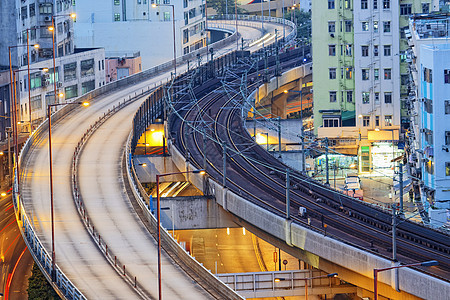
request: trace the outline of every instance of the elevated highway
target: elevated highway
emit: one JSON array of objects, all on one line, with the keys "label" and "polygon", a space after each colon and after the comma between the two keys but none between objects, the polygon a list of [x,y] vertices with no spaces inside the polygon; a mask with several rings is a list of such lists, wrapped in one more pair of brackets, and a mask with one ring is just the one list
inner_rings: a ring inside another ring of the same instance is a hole
[{"label": "elevated highway", "polygon": [[[133,114],[151,90],[161,83],[167,81],[170,74],[170,61],[163,72],[157,68],[129,77],[96,90],[76,100],[89,100],[92,106],[83,109],[68,105],[52,116],[53,171],[54,185],[55,247],[57,271],[56,280],[53,284],[61,296],[70,299],[125,299],[136,298],[153,299],[157,297],[157,282],[155,241],[133,209],[130,198],[134,196],[127,188],[121,172],[124,146],[131,127],[131,121]],[[47,121],[31,136],[20,155],[20,181],[15,182],[15,205],[22,232],[34,258],[49,279],[51,268],[51,239],[49,173]],[[194,283],[191,276],[173,262],[167,254],[163,256],[164,279],[163,294],[169,299],[199,299],[220,298],[224,295],[236,295],[228,298],[240,298],[230,290],[223,289],[223,295],[203,282]],[[239,26],[243,39],[252,40],[263,33],[247,20]],[[270,24],[271,30],[282,29],[282,24]],[[227,51],[235,46],[224,46],[221,51]],[[177,69],[186,71],[186,64]]]}]

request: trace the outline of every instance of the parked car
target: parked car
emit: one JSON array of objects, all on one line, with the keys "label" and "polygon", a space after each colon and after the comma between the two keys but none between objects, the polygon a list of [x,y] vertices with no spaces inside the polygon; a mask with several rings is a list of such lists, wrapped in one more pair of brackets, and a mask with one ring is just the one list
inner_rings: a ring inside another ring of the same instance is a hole
[{"label": "parked car", "polygon": [[348,173],[345,179],[344,189],[343,193],[349,196],[363,200],[363,191],[361,187],[361,181],[357,174],[355,173]]}]

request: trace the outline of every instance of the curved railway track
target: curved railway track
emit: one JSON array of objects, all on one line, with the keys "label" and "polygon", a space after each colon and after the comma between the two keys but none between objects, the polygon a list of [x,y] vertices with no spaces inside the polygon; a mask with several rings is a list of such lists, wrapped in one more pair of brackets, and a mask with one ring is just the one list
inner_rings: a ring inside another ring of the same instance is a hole
[{"label": "curved railway track", "polygon": [[[218,181],[223,180],[223,144],[227,144],[226,183],[229,188],[249,200],[281,216],[285,216],[286,207],[285,171],[288,167],[276,159],[261,147],[255,143],[243,125],[244,121],[240,115],[241,103],[237,93],[231,96],[215,90],[205,95],[177,118],[172,118],[171,132],[178,131],[176,143],[181,151],[200,169],[205,162],[208,174]],[[347,243],[389,259],[391,252],[391,215],[364,203],[358,202],[326,187],[290,169],[291,181],[290,197],[291,201],[291,217],[294,221],[317,231],[323,232],[322,222],[328,225],[327,234]],[[397,234],[397,247],[398,259],[405,263],[429,260],[439,260],[440,266],[421,271],[448,281],[450,273],[449,244],[448,236],[442,233],[408,221],[399,224]],[[294,216],[300,207],[305,207],[311,219],[309,224],[303,219]],[[258,76],[254,71],[247,75],[252,83]],[[291,60],[287,59],[281,64],[281,68],[288,68]],[[256,87],[256,83],[248,85],[249,91]],[[244,66],[234,72],[242,73]],[[273,73],[274,68],[273,63],[269,70]],[[235,79],[230,85],[241,79]],[[214,128],[208,128],[212,123]]]}]

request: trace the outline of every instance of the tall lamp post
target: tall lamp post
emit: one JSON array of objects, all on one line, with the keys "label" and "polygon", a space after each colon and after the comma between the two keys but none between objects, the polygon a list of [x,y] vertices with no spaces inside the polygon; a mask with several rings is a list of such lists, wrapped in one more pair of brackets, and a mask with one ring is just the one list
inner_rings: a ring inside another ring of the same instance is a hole
[{"label": "tall lamp post", "polygon": [[49,145],[49,159],[50,181],[50,190],[51,212],[51,233],[52,255],[52,261],[51,278],[54,283],[56,279],[55,264],[55,244],[54,239],[55,241],[54,234],[54,207],[53,184],[53,179],[52,156],[52,142],[51,133],[52,135],[51,126],[51,108],[53,107],[65,105],[82,105],[86,107],[89,106],[89,102],[69,102],[65,103],[56,103],[47,105],[48,123]]},{"label": "tall lamp post", "polygon": [[55,18],[65,16],[69,16],[73,19],[75,19],[76,15],[77,14],[74,13],[70,14],[52,15],[52,23],[51,27],[48,27],[48,30],[52,32],[52,37],[53,55],[53,76],[54,94],[54,98],[56,104],[57,96],[57,92],[56,75],[55,56],[56,56],[55,51],[55,34],[56,30],[55,23]]},{"label": "tall lamp post", "polygon": [[377,288],[378,283],[377,276],[378,278],[378,273],[384,271],[393,269],[397,269],[406,267],[423,266],[435,266],[439,264],[438,261],[432,260],[433,261],[429,261],[418,263],[416,263],[404,265],[395,266],[386,268],[375,269],[373,270],[374,278],[374,300],[378,300],[378,286]]},{"label": "tall lamp post", "polygon": [[[25,45],[16,45],[8,47],[9,53],[10,80],[10,114],[12,115],[11,122],[12,129],[13,133],[13,138],[15,158],[15,163],[17,163],[18,157],[17,124],[17,117],[16,98],[16,94],[15,73],[13,72],[11,54],[11,49],[21,47],[29,47],[26,43]],[[33,47],[35,48],[39,48],[39,44],[34,44]],[[29,69],[29,59],[27,62]],[[30,89],[30,86],[27,87]]]},{"label": "tall lamp post", "polygon": [[176,40],[175,21],[175,17],[174,4],[157,4],[156,3],[152,4],[152,7],[155,8],[159,6],[168,6],[172,7],[172,18],[173,42],[173,54],[174,56],[173,61],[174,73],[174,77],[176,77]]},{"label": "tall lamp post", "polygon": [[160,199],[159,186],[160,178],[163,177],[173,175],[183,174],[187,174],[191,173],[204,175],[206,173],[205,170],[190,170],[192,171],[176,172],[160,174],[156,174],[156,182],[157,204],[157,216],[158,232],[157,237],[158,235],[158,288],[159,300],[162,300],[162,290],[161,269],[161,234],[160,211]]}]

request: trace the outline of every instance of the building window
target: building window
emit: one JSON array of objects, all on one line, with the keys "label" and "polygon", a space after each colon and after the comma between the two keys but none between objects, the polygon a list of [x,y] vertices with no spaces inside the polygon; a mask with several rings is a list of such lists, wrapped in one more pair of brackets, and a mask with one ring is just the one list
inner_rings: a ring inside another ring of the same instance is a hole
[{"label": "building window", "polygon": [[446,162],[445,165],[445,172],[446,176],[450,176],[450,162]]},{"label": "building window", "polygon": [[335,0],[328,0],[328,9],[335,9]]},{"label": "building window", "polygon": [[114,0],[114,5],[117,5],[115,6],[120,5],[120,0]]},{"label": "building window", "polygon": [[361,0],[361,9],[368,9],[368,0]]},{"label": "building window", "polygon": [[373,7],[374,9],[378,9],[378,0],[373,0]]},{"label": "building window", "polygon": [[329,95],[330,102],[336,102],[337,100],[337,92],[335,91],[331,91],[330,90]]},{"label": "building window", "polygon": [[374,21],[373,24],[373,31],[374,33],[378,33],[379,25],[378,21]]},{"label": "building window", "polygon": [[345,69],[345,73],[346,79],[352,79],[352,72],[353,74],[352,69],[352,67],[348,67]]},{"label": "building window", "polygon": [[163,16],[163,20],[166,21],[170,21],[170,12],[164,12]]},{"label": "building window", "polygon": [[445,131],[445,144],[446,146],[450,146],[450,131]]},{"label": "building window", "polygon": [[367,69],[362,69],[362,80],[365,81],[365,80],[369,80],[369,71],[371,70]]},{"label": "building window", "polygon": [[361,46],[362,55],[363,57],[367,57],[369,52],[369,47],[367,46]]},{"label": "building window", "polygon": [[345,32],[351,32],[352,30],[352,21],[350,20],[345,20]]},{"label": "building window", "polygon": [[[446,84],[450,84],[450,69],[446,69],[445,71],[444,69],[444,83]],[[431,75],[430,76],[431,78]]]},{"label": "building window", "polygon": [[91,59],[81,61],[81,77],[89,76],[94,74],[94,60],[93,58]]},{"label": "building window", "polygon": [[450,114],[450,100],[445,100],[444,102],[445,114]]},{"label": "building window", "polygon": [[[423,80],[429,83],[432,83],[432,70],[424,67],[423,70]],[[445,72],[444,74],[444,80],[445,78]]]},{"label": "building window", "polygon": [[374,45],[374,55],[375,57],[378,56],[379,52],[379,46],[378,45]]},{"label": "building window", "polygon": [[91,81],[83,82],[82,85],[82,95],[87,93],[95,89],[95,80],[93,80]]},{"label": "building window", "polygon": [[78,92],[77,85],[73,85],[65,88],[65,99],[68,99],[73,98],[78,96]]},{"label": "building window", "polygon": [[363,123],[363,127],[369,127],[370,125],[370,116],[363,116],[362,119]]},{"label": "building window", "polygon": [[53,10],[53,5],[50,3],[44,3],[39,5],[39,13],[42,14],[52,14]]},{"label": "building window", "polygon": [[323,121],[323,127],[339,127],[339,118],[324,118]]},{"label": "building window", "polygon": [[384,56],[391,56],[391,45],[384,45]]},{"label": "building window", "polygon": [[374,95],[374,102],[375,104],[379,104],[380,100],[380,94],[379,92],[375,92]]},{"label": "building window", "polygon": [[384,79],[387,80],[391,80],[392,74],[392,70],[390,69],[384,69]]},{"label": "building window", "polygon": [[384,95],[384,103],[389,104],[393,103],[392,102],[392,92],[385,92]]},{"label": "building window", "polygon": [[34,111],[42,109],[42,96],[40,95],[35,96],[31,97],[30,101],[31,105],[31,111]]},{"label": "building window", "polygon": [[38,88],[42,86],[42,77],[40,72],[35,72],[37,73],[32,73],[30,76],[30,83],[31,89],[33,89]]},{"label": "building window", "polygon": [[336,79],[336,68],[329,68],[329,79]]},{"label": "building window", "polygon": [[383,0],[383,9],[390,9],[390,0]]},{"label": "building window", "polygon": [[370,93],[368,92],[362,92],[362,103],[365,104],[369,104],[370,102]]},{"label": "building window", "polygon": [[391,32],[391,22],[389,21],[384,21],[383,24],[383,32],[387,33]]},{"label": "building window", "polygon": [[431,99],[425,98],[424,101],[424,109],[427,113],[432,114],[433,112],[433,103]]},{"label": "building window", "polygon": [[328,24],[328,32],[330,33],[334,33],[335,31],[335,22],[333,21],[329,21]]},{"label": "building window", "polygon": [[352,44],[347,44],[345,47],[345,55],[348,56],[352,56]]},{"label": "building window", "polygon": [[346,94],[346,98],[347,102],[352,103],[353,101],[353,91],[347,91]]},{"label": "building window", "polygon": [[36,15],[35,6],[35,4],[33,3],[29,5],[29,13],[30,17],[32,17]]},{"label": "building window", "polygon": [[115,13],[114,16],[114,21],[120,21],[120,13]]},{"label": "building window", "polygon": [[344,8],[347,9],[351,9],[351,0],[344,0]]},{"label": "building window", "polygon": [[336,45],[329,45],[329,56],[336,56]]},{"label": "building window", "polygon": [[380,117],[379,116],[375,116],[375,126],[378,127],[380,126]]},{"label": "building window", "polygon": [[362,31],[369,31],[369,22],[365,21],[363,22],[361,22],[362,27]]},{"label": "building window", "polygon": [[377,80],[375,81],[379,80],[379,69],[374,69],[374,80]]},{"label": "building window", "polygon": [[388,127],[391,126],[392,126],[392,115],[385,115],[385,122],[384,126]]},{"label": "building window", "polygon": [[77,63],[75,62],[67,64],[64,65],[64,81],[69,81],[77,78],[76,70],[77,66]]},{"label": "building window", "polygon": [[430,4],[428,3],[422,3],[422,13],[428,14],[430,9]]},{"label": "building window", "polygon": [[412,5],[410,4],[400,4],[400,15],[410,15],[412,12]]}]

